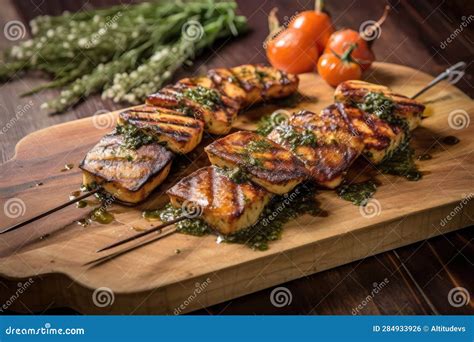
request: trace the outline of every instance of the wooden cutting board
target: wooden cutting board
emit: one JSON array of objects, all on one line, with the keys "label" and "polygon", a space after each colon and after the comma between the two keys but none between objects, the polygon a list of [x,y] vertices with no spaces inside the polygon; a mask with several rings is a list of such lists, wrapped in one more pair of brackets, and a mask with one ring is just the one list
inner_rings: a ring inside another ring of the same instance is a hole
[{"label": "wooden cutting board", "polygon": [[[163,192],[181,176],[207,163],[202,147],[189,155],[189,165],[173,172],[166,183],[156,190],[151,199],[138,207],[112,206],[115,221],[107,225],[94,224],[84,228],[74,222],[88,214],[92,208],[69,208],[17,231],[0,236],[0,272],[5,286],[0,287],[0,300],[3,304],[21,287],[28,285],[18,300],[9,301],[9,308],[17,311],[42,310],[48,307],[71,307],[83,313],[149,314],[183,313],[214,304],[385,251],[471,225],[474,214],[473,201],[462,200],[474,192],[474,125],[465,124],[473,115],[473,101],[449,83],[442,83],[421,97],[430,115],[415,132],[413,142],[418,154],[429,152],[433,158],[418,163],[425,177],[416,183],[392,176],[379,176],[380,186],[370,207],[376,214],[361,215],[360,208],[340,199],[332,191],[321,191],[318,196],[321,208],[329,213],[327,217],[303,216],[287,224],[281,240],[272,243],[266,252],[258,252],[241,245],[221,243],[217,244],[214,236],[196,237],[179,234],[143,246],[96,267],[87,267],[82,265],[98,256],[97,249],[153,225],[140,217],[145,208],[157,208],[167,202]],[[70,193],[78,189],[82,176],[77,166],[87,150],[112,128],[116,113],[88,118],[51,127],[31,134],[18,142],[15,158],[0,167],[0,204],[3,208],[1,226],[5,227],[67,200]],[[391,86],[394,90],[410,96],[432,79],[429,75],[407,67],[377,62],[366,80]],[[315,74],[301,75],[300,93],[309,97],[296,107],[318,111],[332,102],[333,90]],[[236,127],[249,129],[258,118],[275,110],[276,106],[263,106],[241,115]],[[441,143],[442,137],[454,134],[461,142],[452,146]],[[61,171],[68,162],[75,165],[70,171]]]}]

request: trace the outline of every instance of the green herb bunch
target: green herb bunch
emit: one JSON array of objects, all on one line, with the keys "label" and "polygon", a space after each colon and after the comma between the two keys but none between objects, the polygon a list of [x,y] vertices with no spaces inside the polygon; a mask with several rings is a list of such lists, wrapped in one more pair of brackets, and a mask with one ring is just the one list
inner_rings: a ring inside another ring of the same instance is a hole
[{"label": "green herb bunch", "polygon": [[202,50],[210,46],[219,38],[238,35],[246,29],[246,18],[235,14],[237,5],[234,1],[192,0],[191,1],[157,2],[115,6],[110,8],[76,13],[65,13],[60,16],[39,16],[29,23],[34,38],[22,42],[5,52],[4,63],[0,64],[0,81],[6,82],[19,73],[32,70],[45,71],[53,76],[53,80],[22,95],[29,95],[48,88],[64,88],[59,96],[41,106],[54,113],[62,112],[92,93],[102,92],[103,98],[110,98],[117,102],[137,103],[171,79],[176,70],[185,64],[189,64]]}]

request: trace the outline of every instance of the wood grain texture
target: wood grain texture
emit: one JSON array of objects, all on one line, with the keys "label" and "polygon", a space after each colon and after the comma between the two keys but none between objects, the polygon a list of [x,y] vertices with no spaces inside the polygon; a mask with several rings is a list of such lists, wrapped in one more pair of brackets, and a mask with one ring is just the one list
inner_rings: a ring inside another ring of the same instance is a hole
[{"label": "wood grain texture", "polygon": [[[186,312],[223,301],[424,239],[471,225],[474,207],[470,201],[446,226],[439,224],[462,199],[463,194],[472,193],[474,184],[472,175],[473,155],[472,127],[455,131],[448,124],[448,114],[455,109],[463,109],[473,116],[472,100],[450,84],[443,84],[425,95],[422,100],[428,103],[432,114],[415,133],[414,141],[418,154],[430,150],[434,158],[419,165],[426,174],[421,182],[410,182],[394,177],[378,177],[382,184],[376,196],[381,208],[380,215],[369,219],[360,215],[359,208],[339,199],[331,191],[321,191],[318,197],[322,208],[329,213],[328,217],[301,217],[287,225],[282,240],[275,242],[267,252],[254,252],[243,246],[224,244],[216,245],[214,237],[199,238],[183,235],[176,235],[156,243],[151,243],[95,268],[86,268],[81,265],[95,257],[95,249],[136,232],[131,227],[150,227],[151,223],[144,221],[140,214],[143,207],[156,207],[164,202],[163,190],[172,184],[168,182],[158,189],[153,198],[135,209],[114,205],[111,209],[117,220],[109,225],[95,225],[85,228],[70,223],[87,213],[83,210],[72,208],[44,220],[37,224],[1,237],[0,274],[9,279],[41,278],[34,288],[21,298],[31,310],[44,308],[54,296],[56,306],[68,306],[85,313],[171,313],[191,296],[197,285],[209,279],[208,285],[199,296],[199,300],[192,301],[180,312]],[[65,163],[78,164],[83,155],[107,130],[101,128],[113,124],[112,116],[107,114],[102,117],[88,118],[38,131],[18,143],[15,158],[1,167],[0,206],[13,196],[24,201],[26,210],[25,218],[64,200],[70,192],[76,190],[80,181],[80,173],[76,168],[67,172],[59,172]],[[397,91],[410,95],[429,81],[432,77],[407,67],[378,63],[370,80],[390,85]],[[302,75],[300,92],[315,100],[299,103],[299,108],[318,110],[331,103],[333,90],[314,74]],[[115,304],[101,309],[91,303],[93,289],[106,286],[115,292]],[[265,106],[243,114],[235,127],[248,128],[259,117],[274,110],[276,106]],[[440,143],[440,138],[453,133],[462,140],[459,144],[449,147]],[[207,159],[197,151],[190,157],[200,161],[191,163],[191,169],[203,164]],[[14,219],[6,219],[4,225],[14,223]],[[17,302],[15,309],[22,310]],[[34,187],[40,181],[42,186]]]}]

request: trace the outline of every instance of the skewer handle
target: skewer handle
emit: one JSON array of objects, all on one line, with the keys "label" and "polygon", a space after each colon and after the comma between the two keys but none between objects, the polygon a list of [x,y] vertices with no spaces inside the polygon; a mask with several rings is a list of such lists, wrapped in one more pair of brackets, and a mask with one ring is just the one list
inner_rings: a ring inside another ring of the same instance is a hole
[{"label": "skewer handle", "polygon": [[[177,218],[169,221],[157,226],[145,231],[139,233],[127,238],[114,243],[107,246],[101,249],[97,250],[97,253],[107,250],[120,245],[124,244],[128,242],[139,238],[160,230],[164,228],[179,222],[188,218],[185,216],[181,216]],[[168,235],[170,234],[165,234]]]},{"label": "skewer handle", "polygon": [[87,192],[82,195],[75,198],[56,207],[35,216],[22,222],[16,224],[0,231],[0,234],[2,234],[15,230],[35,221],[40,219],[64,208],[91,196],[101,190],[100,186],[97,188]]},{"label": "skewer handle", "polygon": [[464,74],[464,70],[466,69],[467,65],[465,62],[461,61],[448,68],[434,79],[427,85],[410,98],[414,99],[418,97],[425,92],[430,89],[441,81],[447,79],[452,79],[461,78]]}]

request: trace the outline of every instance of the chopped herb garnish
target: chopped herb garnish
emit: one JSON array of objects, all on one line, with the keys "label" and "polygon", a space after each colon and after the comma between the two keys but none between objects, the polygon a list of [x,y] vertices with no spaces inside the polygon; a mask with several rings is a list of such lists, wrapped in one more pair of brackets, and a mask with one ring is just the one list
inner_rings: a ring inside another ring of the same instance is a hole
[{"label": "chopped herb garnish", "polygon": [[409,144],[409,139],[408,139],[403,143],[389,156],[382,161],[377,167],[382,173],[387,174],[405,177],[407,179],[411,181],[416,181],[422,179],[422,173],[418,169],[415,162],[415,153],[413,148]]},{"label": "chopped herb garnish", "polygon": [[[208,234],[212,231],[205,222],[198,218],[191,219],[187,219],[179,222],[175,224],[178,232],[191,235],[198,236],[203,236]],[[183,215],[182,209],[173,207],[171,204],[167,204],[163,209],[155,211],[155,215],[159,217],[162,222],[167,222]]]},{"label": "chopped herb garnish", "polygon": [[364,205],[368,199],[372,198],[377,188],[376,184],[372,181],[366,181],[366,182],[350,184],[345,184],[338,187],[336,191],[339,197],[347,201],[349,201],[358,206]]},{"label": "chopped herb garnish", "polygon": [[369,92],[369,93],[365,95],[362,103],[358,104],[358,107],[362,110],[366,112],[376,114],[378,117],[391,115],[394,107],[393,101],[387,97],[382,93],[373,92]]},{"label": "chopped herb garnish", "polygon": [[358,108],[366,112],[377,115],[381,119],[389,124],[397,126],[403,128],[408,136],[409,134],[408,123],[402,118],[393,114],[393,110],[395,106],[394,102],[389,98],[382,93],[370,92],[364,96],[364,102],[357,104]]},{"label": "chopped herb garnish", "polygon": [[[273,198],[263,211],[258,221],[250,227],[229,235],[223,236],[223,241],[231,243],[235,243],[244,244],[253,249],[262,251],[268,249],[268,243],[279,239],[283,230],[284,224],[297,217],[304,214],[317,215],[322,214],[315,197],[316,192],[314,186],[307,184],[301,184],[288,194],[275,196]],[[182,220],[176,224],[178,232],[198,236],[208,235],[212,230],[205,222],[198,218]],[[183,211],[179,208],[175,208],[168,204],[163,209],[158,211],[163,222],[169,221],[180,216]]]},{"label": "chopped herb garnish", "polygon": [[276,130],[279,134],[280,140],[287,142],[292,150],[294,150],[300,146],[310,146],[315,147],[317,144],[317,140],[315,134],[309,129],[298,130],[294,127],[290,125],[286,124],[282,124],[278,126],[277,125]]},{"label": "chopped herb garnish", "polygon": [[135,150],[144,145],[149,144],[153,142],[153,137],[146,134],[141,130],[134,126],[129,124],[122,125],[118,125],[116,128],[116,132],[121,135],[122,135],[123,139],[123,145],[127,148]]},{"label": "chopped herb garnish", "polygon": [[187,98],[200,104],[212,110],[216,108],[217,106],[221,104],[221,99],[218,91],[198,85],[198,86],[191,88],[185,90],[182,95]]},{"label": "chopped herb garnish", "polygon": [[246,172],[245,168],[239,167],[235,167],[233,168],[218,168],[218,172],[222,173],[236,183],[239,184],[243,183],[249,180],[249,176],[247,170]]},{"label": "chopped herb garnish", "polygon": [[274,128],[275,126],[273,120],[272,120],[270,115],[265,115],[267,116],[262,117],[257,124],[257,128],[256,133],[263,136],[267,136]]}]

